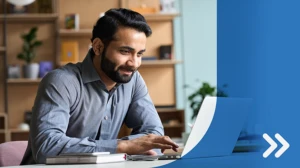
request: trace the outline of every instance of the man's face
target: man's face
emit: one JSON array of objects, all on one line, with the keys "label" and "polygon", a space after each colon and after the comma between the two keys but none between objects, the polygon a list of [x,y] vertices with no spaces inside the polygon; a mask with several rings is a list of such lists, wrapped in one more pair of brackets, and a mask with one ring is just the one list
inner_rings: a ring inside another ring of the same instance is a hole
[{"label": "man's face", "polygon": [[115,40],[112,40],[109,44],[104,50],[101,56],[101,69],[109,78],[118,83],[126,83],[130,81],[134,73],[139,67],[141,64],[141,57],[145,51],[146,43],[146,36],[143,32],[139,32],[134,29],[128,28],[120,28],[115,35]]}]

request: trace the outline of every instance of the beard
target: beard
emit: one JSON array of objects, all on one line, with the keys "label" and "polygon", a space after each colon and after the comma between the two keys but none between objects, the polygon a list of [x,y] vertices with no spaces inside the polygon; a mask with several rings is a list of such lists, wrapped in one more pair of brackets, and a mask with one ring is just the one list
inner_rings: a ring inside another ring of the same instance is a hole
[{"label": "beard", "polygon": [[[134,74],[137,70],[137,68],[132,67],[124,65],[120,65],[117,69],[118,70],[115,70],[117,66],[117,65],[108,59],[105,55],[105,50],[104,50],[102,55],[101,56],[101,68],[104,73],[112,80],[117,83],[128,83],[131,79]],[[120,72],[120,70],[130,71],[132,72],[131,75],[125,75],[127,74],[122,75]]]}]

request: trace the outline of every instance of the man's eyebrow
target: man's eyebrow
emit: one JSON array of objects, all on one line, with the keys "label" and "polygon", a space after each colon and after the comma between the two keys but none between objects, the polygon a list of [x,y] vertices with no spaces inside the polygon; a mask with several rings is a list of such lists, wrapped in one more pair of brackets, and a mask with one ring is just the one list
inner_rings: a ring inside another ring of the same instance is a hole
[{"label": "man's eyebrow", "polygon": [[[119,48],[123,49],[127,49],[131,51],[134,51],[135,49],[129,46],[122,46]],[[147,50],[145,49],[141,50],[138,52],[145,52]]]},{"label": "man's eyebrow", "polygon": [[146,51],[146,49],[141,50],[139,52],[141,53],[142,51],[142,53]]},{"label": "man's eyebrow", "polygon": [[132,51],[136,49],[133,48],[128,46],[122,46],[119,48],[123,49],[127,49]]}]

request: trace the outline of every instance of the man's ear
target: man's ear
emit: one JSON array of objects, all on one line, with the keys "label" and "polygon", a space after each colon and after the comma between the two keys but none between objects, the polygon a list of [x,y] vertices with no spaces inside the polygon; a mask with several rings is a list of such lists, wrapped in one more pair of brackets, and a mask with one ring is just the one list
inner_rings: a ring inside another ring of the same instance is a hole
[{"label": "man's ear", "polygon": [[95,38],[92,43],[92,47],[95,54],[96,55],[101,55],[103,51],[104,47],[104,45],[101,39],[99,38]]}]

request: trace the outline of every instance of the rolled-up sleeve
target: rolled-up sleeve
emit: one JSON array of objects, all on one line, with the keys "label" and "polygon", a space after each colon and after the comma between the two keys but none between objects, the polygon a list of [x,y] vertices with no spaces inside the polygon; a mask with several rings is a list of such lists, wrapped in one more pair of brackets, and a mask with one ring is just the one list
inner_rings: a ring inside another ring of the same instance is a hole
[{"label": "rolled-up sleeve", "polygon": [[65,134],[68,128],[70,115],[70,110],[76,101],[79,86],[77,87],[75,82],[68,78],[67,74],[60,73],[59,71],[55,71],[46,75],[41,82],[39,86],[33,109],[30,134],[32,155],[36,163],[45,163],[46,157],[57,155],[61,153],[80,152],[91,152],[108,151],[113,153],[116,152],[117,140],[94,140],[88,137],[80,138],[69,137]]},{"label": "rolled-up sleeve", "polygon": [[133,129],[131,135],[123,138],[121,139],[128,139],[128,140],[137,138],[138,137],[149,134],[164,135],[163,125],[162,124],[157,112],[149,95],[148,90],[144,81],[141,75],[137,74],[136,82],[135,85],[135,89],[130,106],[125,119],[125,123],[128,127]]}]

